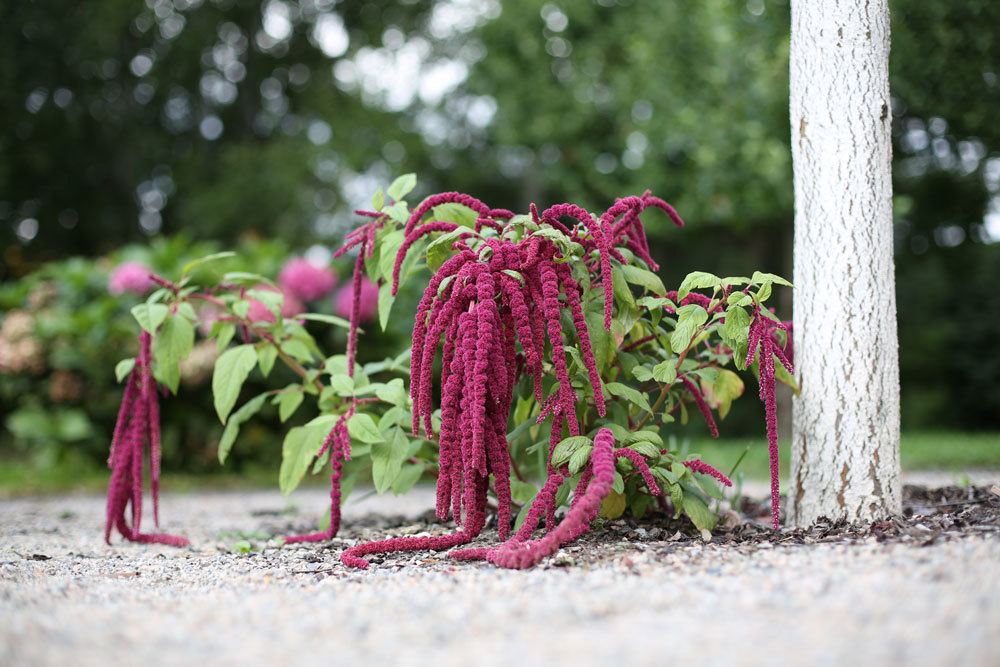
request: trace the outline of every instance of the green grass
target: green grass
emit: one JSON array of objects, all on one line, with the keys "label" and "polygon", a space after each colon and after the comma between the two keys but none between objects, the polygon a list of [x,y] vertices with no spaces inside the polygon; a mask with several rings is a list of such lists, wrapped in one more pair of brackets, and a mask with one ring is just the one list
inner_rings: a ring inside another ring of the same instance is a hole
[{"label": "green grass", "polygon": [[[974,469],[1000,469],[1000,434],[986,433],[917,432],[903,434],[901,441],[901,462],[903,470],[936,470],[959,471]],[[700,453],[703,459],[728,473],[745,450],[746,454],[738,469],[751,479],[764,479],[769,477],[768,451],[766,441],[759,439],[724,439],[720,440],[700,440],[690,443],[691,451]],[[783,440],[780,444],[782,477],[788,476],[790,454],[788,442]]]},{"label": "green grass", "polygon": [[[0,460],[0,497],[46,494],[68,492],[104,492],[107,487],[109,470],[90,463],[68,462],[42,467],[38,467],[25,462]],[[205,474],[167,472],[163,476],[160,486],[169,491],[188,491],[207,488],[218,490],[277,488],[277,469],[268,469],[260,467],[251,467],[239,474],[229,471]],[[307,476],[304,485],[315,479],[318,483],[326,478]]]},{"label": "green grass", "polygon": [[[903,434],[901,445],[902,467],[906,470],[944,470],[957,472],[973,469],[1000,469],[1000,434],[980,434],[937,432],[916,432]],[[108,471],[92,464],[78,461],[40,467],[12,460],[0,460],[0,496],[26,495],[62,492],[102,492],[106,488]],[[738,469],[749,479],[767,479],[769,475],[767,445],[763,439],[734,439],[706,440],[688,442],[690,451],[700,453],[705,460],[728,474],[741,455],[747,451]],[[213,474],[166,473],[162,484],[167,491],[184,491],[207,488],[218,489],[277,488],[277,469],[249,467],[239,474],[223,470]],[[789,450],[787,441],[781,444],[781,468],[783,477],[788,475]],[[304,484],[326,484],[326,476],[306,476]]]}]

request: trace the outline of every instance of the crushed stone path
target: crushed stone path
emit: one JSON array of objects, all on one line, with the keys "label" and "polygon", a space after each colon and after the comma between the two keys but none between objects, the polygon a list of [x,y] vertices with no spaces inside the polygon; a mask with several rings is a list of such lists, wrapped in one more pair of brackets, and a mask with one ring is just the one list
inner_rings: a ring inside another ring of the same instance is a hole
[{"label": "crushed stone path", "polygon": [[275,492],[169,494],[162,499],[163,529],[190,536],[192,549],[102,542],[103,499],[92,495],[0,500],[0,665],[310,665],[367,664],[410,665],[605,665],[721,664],[1000,665],[1000,536],[995,532],[969,532],[925,546],[868,539],[853,543],[727,545],[619,532],[569,547],[539,569],[521,572],[450,561],[441,554],[388,555],[366,572],[344,569],[337,560],[341,549],[360,537],[381,534],[390,526],[398,535],[429,530],[422,518],[433,503],[433,491],[421,487],[403,498],[371,497],[345,506],[345,536],[327,545],[280,546],[268,536],[309,527],[324,500],[322,490],[297,493],[294,506]]}]

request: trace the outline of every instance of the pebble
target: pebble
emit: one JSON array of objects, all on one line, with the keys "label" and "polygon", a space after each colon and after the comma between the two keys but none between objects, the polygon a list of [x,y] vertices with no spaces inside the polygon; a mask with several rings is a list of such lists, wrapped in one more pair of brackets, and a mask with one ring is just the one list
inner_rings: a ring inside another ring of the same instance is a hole
[{"label": "pebble", "polygon": [[[708,543],[656,527],[623,531],[613,524],[567,547],[533,571],[508,571],[484,564],[451,562],[444,554],[420,553],[378,556],[368,571],[347,570],[337,560],[342,548],[360,539],[388,534],[439,534],[443,528],[424,522],[434,491],[420,488],[404,498],[371,498],[345,505],[345,535],[330,544],[281,545],[269,535],[309,529],[324,509],[326,492],[308,489],[295,495],[301,513],[284,513],[288,501],[271,492],[166,495],[161,501],[162,529],[191,537],[191,549],[102,542],[103,497],[0,500],[0,665],[64,665],[106,667],[110,664],[187,665],[330,664],[459,665],[747,664],[992,665],[1000,654],[1000,541],[996,532],[964,534],[923,547],[908,543],[735,544]],[[241,539],[252,544],[248,554],[229,551]],[[491,530],[478,545],[496,540]]]}]

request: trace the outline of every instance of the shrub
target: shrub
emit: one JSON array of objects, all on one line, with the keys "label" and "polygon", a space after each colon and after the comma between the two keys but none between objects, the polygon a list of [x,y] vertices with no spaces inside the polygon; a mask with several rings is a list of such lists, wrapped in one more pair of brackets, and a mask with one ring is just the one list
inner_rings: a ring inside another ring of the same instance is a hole
[{"label": "shrub", "polygon": [[[416,183],[409,174],[374,196],[372,211],[358,211],[366,221],[349,234],[335,256],[354,254],[349,321],[325,314],[282,314],[288,296],[260,274],[231,271],[212,284],[197,282],[191,269],[226,257],[208,256],[173,279],[151,276],[161,287],[133,310],[147,356],[121,362],[130,371],[125,405],[148,376],[176,394],[180,365],[195,346],[195,322],[211,316],[207,335],[222,351],[215,364],[212,383],[216,412],[226,427],[219,444],[219,459],[225,462],[242,426],[267,403],[276,404],[284,422],[308,399],[320,415],[286,432],[279,480],[282,492],[289,493],[309,470],[331,466],[331,508],[328,528],[290,541],[325,540],[337,533],[340,502],[359,473],[370,472],[377,491],[406,491],[427,471],[437,471],[437,517],[454,519],[460,530],[443,536],[398,538],[351,547],[341,555],[345,564],[366,568],[365,555],[390,551],[449,548],[469,542],[484,529],[490,488],[497,500],[498,547],[455,551],[459,559],[483,558],[506,567],[529,567],[584,531],[597,516],[642,515],[654,504],[689,518],[699,531],[712,531],[717,517],[709,508],[729,477],[696,458],[666,448],[659,429],[697,409],[713,433],[745,386],[737,370],[754,369],[764,403],[772,463],[772,512],[775,529],[779,519],[774,382],[792,380],[789,329],[765,305],[774,285],[790,284],[773,274],[723,278],[703,272],[690,273],[677,289],[669,292],[656,274],[640,216],[649,208],[661,210],[680,228],[684,224],[672,207],[649,193],[619,199],[599,217],[568,203],[520,216],[454,191],[429,197],[411,211],[404,199]],[[409,352],[362,366],[355,361],[365,285],[378,285],[375,310],[385,329],[400,285],[416,278],[425,267],[432,273],[417,308]],[[140,535],[134,472],[136,457],[114,459],[108,521],[130,540]],[[265,378],[279,360],[296,375],[296,382],[251,397],[235,410],[242,386],[256,367]],[[316,321],[348,329],[346,355],[325,356],[304,324]],[[157,471],[156,425],[151,420],[135,448],[146,446]],[[554,514],[572,496],[568,511],[557,526]],[[124,519],[127,503],[134,507],[131,525]],[[544,537],[530,539],[544,519]],[[530,482],[544,479],[539,491]]]}]

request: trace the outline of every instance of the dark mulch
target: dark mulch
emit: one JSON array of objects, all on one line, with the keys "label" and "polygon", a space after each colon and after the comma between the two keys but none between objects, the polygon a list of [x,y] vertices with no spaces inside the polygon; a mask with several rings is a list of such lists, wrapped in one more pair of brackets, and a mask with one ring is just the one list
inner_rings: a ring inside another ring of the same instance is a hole
[{"label": "dark mulch", "polygon": [[[902,516],[869,524],[851,524],[843,520],[835,521],[823,519],[808,528],[785,529],[775,533],[770,527],[769,500],[743,500],[739,512],[729,511],[712,534],[710,544],[739,547],[742,551],[775,546],[797,546],[828,543],[855,544],[872,541],[927,546],[939,541],[974,535],[1000,534],[1000,487],[955,487],[933,488],[907,485],[904,489],[904,510]],[[548,566],[578,565],[603,561],[617,556],[630,549],[653,549],[659,552],[668,552],[688,546],[705,545],[707,541],[685,520],[672,518],[662,513],[651,513],[641,520],[625,517],[610,521],[598,521],[590,531],[565,549],[563,557],[547,562]],[[368,540],[427,531],[444,532],[453,529],[452,525],[441,525],[430,511],[415,519],[398,516],[372,515],[345,523],[338,537],[325,548],[339,550],[345,545],[343,538]],[[496,533],[489,529],[475,543],[484,545],[496,542]],[[401,555],[376,555],[370,559],[375,563],[399,560]],[[445,555],[424,553],[430,563],[448,559]]]}]

